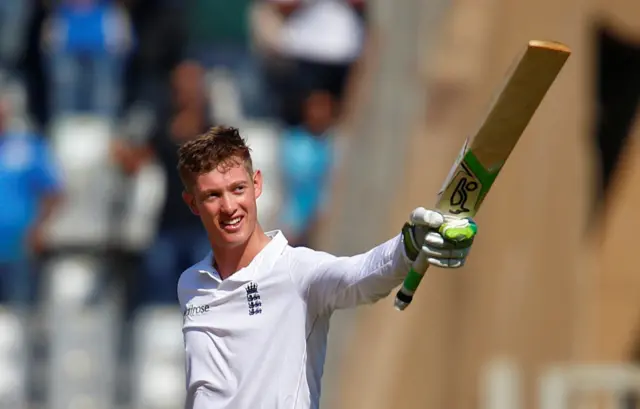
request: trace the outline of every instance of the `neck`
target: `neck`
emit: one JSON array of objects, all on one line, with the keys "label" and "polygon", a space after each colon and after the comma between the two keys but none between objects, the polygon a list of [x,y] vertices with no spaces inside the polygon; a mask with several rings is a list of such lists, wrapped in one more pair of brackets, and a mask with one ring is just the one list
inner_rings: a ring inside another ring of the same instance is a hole
[{"label": "neck", "polygon": [[221,279],[225,279],[241,269],[247,267],[262,249],[269,243],[270,239],[263,230],[259,224],[244,245],[233,248],[216,248],[216,246],[212,245],[215,261],[215,267],[219,274]]}]

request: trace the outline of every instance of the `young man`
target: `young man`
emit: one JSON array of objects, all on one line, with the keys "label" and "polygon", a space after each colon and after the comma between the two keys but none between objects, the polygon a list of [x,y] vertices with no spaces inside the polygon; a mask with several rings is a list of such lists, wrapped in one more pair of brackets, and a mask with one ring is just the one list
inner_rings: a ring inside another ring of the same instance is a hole
[{"label": "young man", "polygon": [[[199,137],[182,145],[179,151],[179,173],[185,187],[183,198],[193,213],[199,216],[207,232],[212,251],[200,262],[183,272],[178,283],[178,296],[184,317],[183,329],[186,355],[187,389],[186,409],[318,408],[329,323],[333,310],[372,303],[386,296],[401,283],[408,271],[410,263],[422,251],[428,255],[430,264],[454,269],[464,264],[476,230],[474,222],[468,219],[445,219],[441,214],[421,208],[416,209],[398,235],[365,253],[349,257],[338,257],[304,247],[290,247],[281,231],[264,232],[257,219],[256,202],[262,191],[262,174],[253,168],[250,151],[235,128],[216,127]],[[455,244],[444,239],[438,229],[449,225],[468,229],[470,239]]]}]

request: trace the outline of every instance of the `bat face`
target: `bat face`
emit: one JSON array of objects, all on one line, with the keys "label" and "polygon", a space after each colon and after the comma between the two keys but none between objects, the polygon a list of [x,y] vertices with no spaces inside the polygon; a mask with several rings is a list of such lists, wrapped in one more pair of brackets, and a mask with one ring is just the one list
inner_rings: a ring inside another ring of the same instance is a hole
[{"label": "bat face", "polygon": [[570,50],[559,42],[531,41],[508,73],[504,84],[495,96],[488,113],[473,137],[467,139],[439,193],[436,206],[441,212],[462,216],[474,216],[479,209],[485,197],[553,82],[559,73],[570,54]]},{"label": "bat face", "polygon": [[481,164],[472,151],[468,149],[469,139],[467,139],[459,156],[445,181],[445,183],[439,193],[436,208],[442,212],[455,215],[462,217],[473,217],[476,213],[499,172],[501,167],[496,167],[490,170],[483,168]]}]

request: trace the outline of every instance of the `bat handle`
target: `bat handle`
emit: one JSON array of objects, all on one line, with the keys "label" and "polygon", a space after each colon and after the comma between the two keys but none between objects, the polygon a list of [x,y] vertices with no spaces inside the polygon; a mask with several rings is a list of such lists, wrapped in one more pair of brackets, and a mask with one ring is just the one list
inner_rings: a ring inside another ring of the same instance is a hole
[{"label": "bat handle", "polygon": [[415,293],[429,266],[427,256],[422,252],[420,252],[417,258],[412,264],[408,273],[401,287],[398,291],[395,298],[394,306],[398,311],[402,311],[407,308],[412,301]]}]

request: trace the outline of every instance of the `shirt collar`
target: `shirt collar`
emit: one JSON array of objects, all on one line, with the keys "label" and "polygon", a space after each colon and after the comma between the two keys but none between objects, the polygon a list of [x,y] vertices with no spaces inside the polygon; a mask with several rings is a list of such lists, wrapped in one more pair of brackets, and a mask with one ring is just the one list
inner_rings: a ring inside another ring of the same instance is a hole
[{"label": "shirt collar", "polygon": [[[274,230],[264,233],[271,239],[267,245],[263,248],[249,264],[247,267],[232,275],[231,277],[233,277],[245,270],[253,270],[257,266],[273,266],[288,244],[288,241],[284,235],[280,230]],[[219,274],[213,266],[214,264],[214,255],[212,251],[210,251],[203,260],[202,260],[193,267],[201,274],[205,274],[218,281],[222,281]]]}]

